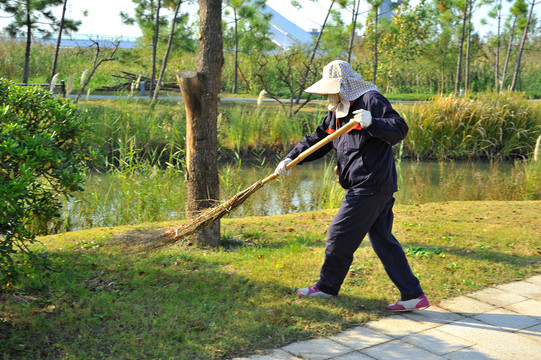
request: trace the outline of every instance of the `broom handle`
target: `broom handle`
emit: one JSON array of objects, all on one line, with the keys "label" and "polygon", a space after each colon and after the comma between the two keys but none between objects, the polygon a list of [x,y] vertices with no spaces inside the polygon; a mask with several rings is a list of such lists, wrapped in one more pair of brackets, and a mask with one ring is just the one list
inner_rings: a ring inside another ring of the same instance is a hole
[{"label": "broom handle", "polygon": [[[286,165],[286,170],[289,170],[295,166],[306,158],[310,155],[324,146],[330,142],[336,139],[346,132],[350,130],[354,127],[359,124],[356,120],[352,119],[348,123],[315,144],[298,155],[299,156]],[[262,180],[262,184],[265,184],[270,181],[275,179],[280,176],[274,172],[266,178]]]}]

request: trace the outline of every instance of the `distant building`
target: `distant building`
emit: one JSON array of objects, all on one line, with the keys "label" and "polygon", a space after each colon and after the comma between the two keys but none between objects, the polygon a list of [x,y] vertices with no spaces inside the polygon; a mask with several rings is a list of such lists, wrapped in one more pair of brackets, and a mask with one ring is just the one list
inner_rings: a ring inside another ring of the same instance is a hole
[{"label": "distant building", "polygon": [[[265,4],[264,12],[272,14],[271,23],[271,36],[272,40],[275,44],[283,49],[289,48],[296,44],[303,43],[311,43],[314,33],[306,31],[287,19],[278,12],[269,6]],[[317,36],[317,29],[315,33]]]},{"label": "distant building", "polygon": [[[271,36],[272,40],[275,44],[283,49],[286,49],[296,44],[307,44],[311,43],[314,37],[318,35],[320,29],[316,28],[313,28],[306,30],[300,27],[291,21],[267,4],[263,11],[272,15],[271,22]],[[393,17],[393,11],[396,7],[393,3],[401,2],[401,0],[397,1],[389,0],[384,0],[379,10],[380,15],[384,17]]]}]

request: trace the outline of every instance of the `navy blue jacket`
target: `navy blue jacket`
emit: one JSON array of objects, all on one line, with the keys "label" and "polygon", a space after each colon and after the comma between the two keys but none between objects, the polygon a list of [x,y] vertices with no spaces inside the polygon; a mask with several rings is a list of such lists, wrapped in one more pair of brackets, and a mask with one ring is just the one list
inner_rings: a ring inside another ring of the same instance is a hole
[{"label": "navy blue jacket", "polygon": [[323,156],[334,148],[336,151],[340,184],[352,194],[371,194],[379,192],[397,192],[397,176],[392,146],[398,143],[406,137],[408,130],[408,126],[404,120],[392,107],[389,101],[377,91],[368,91],[351,104],[347,117],[338,119],[335,113],[330,111],[317,128],[314,133],[305,136],[287,156],[288,158],[295,159],[299,154],[339,128],[341,124],[345,124],[353,118],[353,110],[364,109],[370,111],[372,116],[372,124],[366,130],[358,126],[309,156],[303,162],[313,161]]}]

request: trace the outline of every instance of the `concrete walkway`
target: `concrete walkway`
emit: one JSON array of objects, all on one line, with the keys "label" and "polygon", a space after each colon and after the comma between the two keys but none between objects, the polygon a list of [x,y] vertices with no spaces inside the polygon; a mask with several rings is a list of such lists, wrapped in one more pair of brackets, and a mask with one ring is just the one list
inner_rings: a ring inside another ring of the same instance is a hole
[{"label": "concrete walkway", "polygon": [[523,281],[515,282],[488,288],[466,295],[446,300],[425,310],[392,315],[349,330],[331,337],[317,339],[291,344],[279,349],[274,350],[268,355],[256,355],[246,358],[238,358],[234,360],[298,360],[302,359],[319,360],[371,360],[375,359],[388,360],[394,359],[403,360],[461,359],[468,360],[541,360],[541,274]]}]

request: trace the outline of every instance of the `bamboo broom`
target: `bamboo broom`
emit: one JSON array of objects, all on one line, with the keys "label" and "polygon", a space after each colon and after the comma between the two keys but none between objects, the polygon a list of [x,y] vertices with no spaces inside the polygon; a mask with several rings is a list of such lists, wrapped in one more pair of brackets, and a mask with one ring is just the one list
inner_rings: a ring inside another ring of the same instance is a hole
[{"label": "bamboo broom", "polygon": [[[172,244],[192,234],[205,227],[210,225],[239,206],[251,195],[267,183],[279,177],[275,172],[264,179],[260,180],[238,193],[230,199],[217,206],[208,209],[202,212],[196,217],[187,221],[180,226],[166,231],[160,235],[147,245],[147,250],[155,249]],[[285,166],[288,171],[313,153],[359,124],[358,122],[352,119],[350,122],[304,151],[295,159]]]}]

